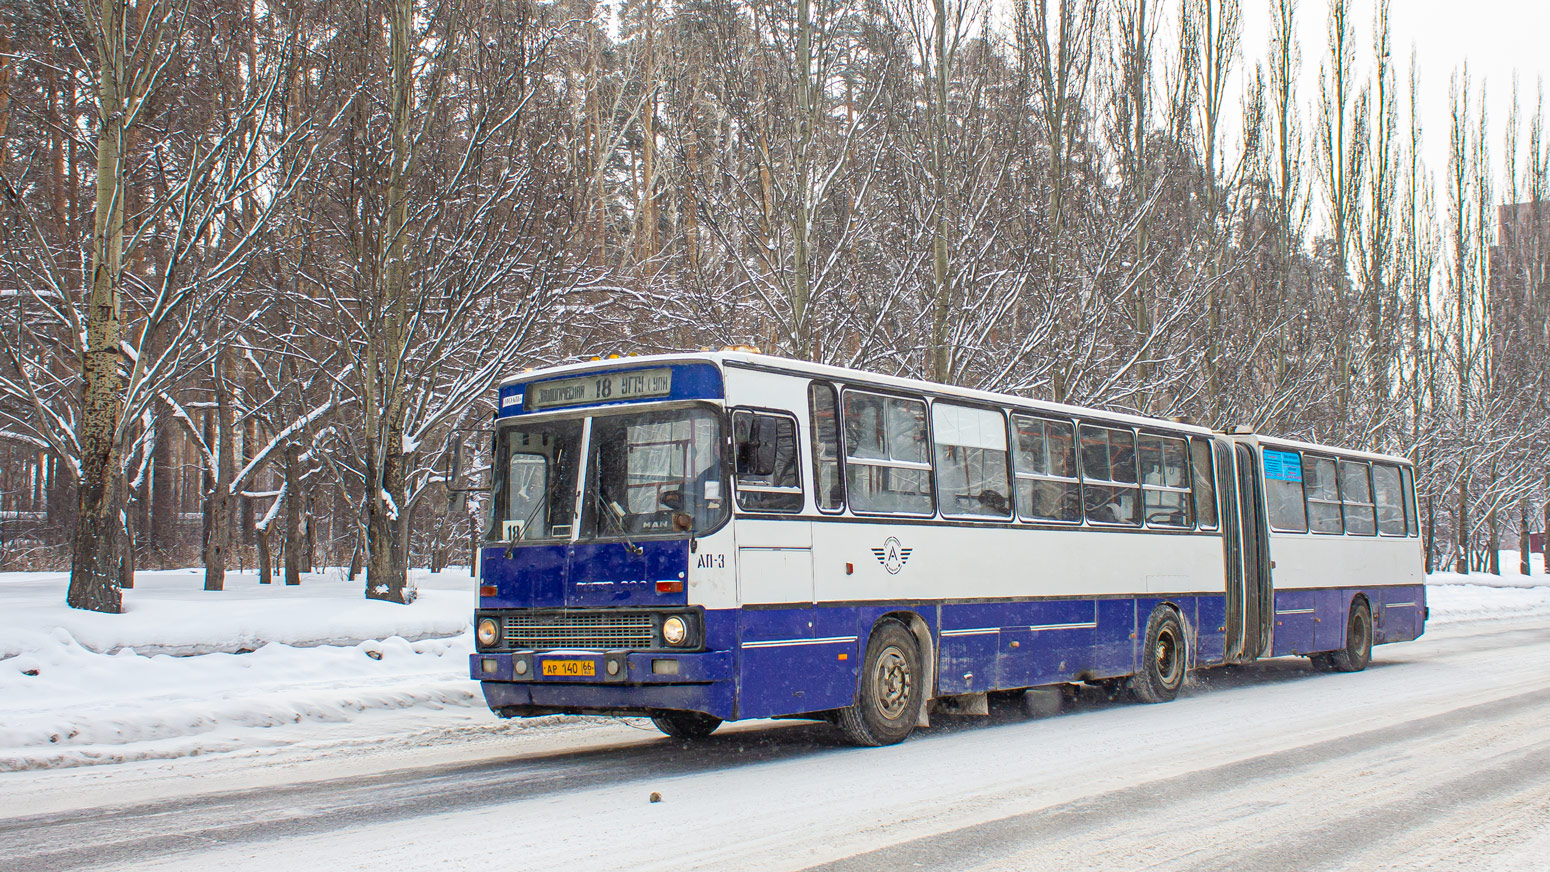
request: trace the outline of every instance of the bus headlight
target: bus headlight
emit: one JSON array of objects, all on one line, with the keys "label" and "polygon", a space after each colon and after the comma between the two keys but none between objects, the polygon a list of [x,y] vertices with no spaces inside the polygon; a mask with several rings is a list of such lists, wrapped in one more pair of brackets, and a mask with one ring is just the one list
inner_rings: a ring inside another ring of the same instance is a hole
[{"label": "bus headlight", "polygon": [[490,647],[495,645],[499,638],[499,626],[495,619],[486,617],[478,621],[476,629],[476,638],[479,645],[483,647]]},{"label": "bus headlight", "polygon": [[668,645],[677,646],[684,644],[688,637],[688,625],[682,617],[674,615],[667,618],[662,625],[662,632],[664,640]]}]

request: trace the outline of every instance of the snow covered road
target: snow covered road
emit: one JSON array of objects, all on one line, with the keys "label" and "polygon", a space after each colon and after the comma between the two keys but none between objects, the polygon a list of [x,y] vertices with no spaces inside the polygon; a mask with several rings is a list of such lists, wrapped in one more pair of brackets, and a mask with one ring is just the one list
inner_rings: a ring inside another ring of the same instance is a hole
[{"label": "snow covered road", "polygon": [[1028,719],[1014,706],[942,723],[899,746],[877,749],[843,748],[823,726],[757,723],[725,730],[701,745],[682,745],[619,723],[541,724],[525,729],[425,729],[373,743],[363,721],[358,746],[288,763],[212,759],[13,773],[0,778],[0,869],[465,869],[482,863],[517,869],[1009,869],[1543,869],[1550,852],[1550,616],[1537,614],[1439,622],[1420,641],[1378,648],[1372,669],[1357,675],[1320,675],[1295,658],[1206,673],[1175,703],[1155,707],[1087,699],[1056,718]]}]

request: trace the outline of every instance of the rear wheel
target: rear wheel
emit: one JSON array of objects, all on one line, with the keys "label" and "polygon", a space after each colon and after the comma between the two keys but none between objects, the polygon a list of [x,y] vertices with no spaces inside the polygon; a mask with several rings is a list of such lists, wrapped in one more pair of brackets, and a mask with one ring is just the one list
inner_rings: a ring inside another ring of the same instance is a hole
[{"label": "rear wheel", "polygon": [[1348,617],[1345,647],[1337,651],[1327,653],[1329,670],[1341,672],[1355,672],[1364,670],[1370,664],[1373,636],[1370,607],[1364,598],[1359,597],[1352,602]]},{"label": "rear wheel", "polygon": [[1166,702],[1174,699],[1182,686],[1186,671],[1187,649],[1181,622],[1176,612],[1165,606],[1158,606],[1153,612],[1148,622],[1145,645],[1142,650],[1143,660],[1129,682],[1131,689],[1140,701],[1148,703]]},{"label": "rear wheel", "polygon": [[714,716],[697,712],[671,711],[651,718],[654,725],[662,732],[668,736],[681,739],[701,739],[709,736],[720,726],[722,720]]},{"label": "rear wheel", "polygon": [[861,673],[856,704],[836,711],[834,721],[847,740],[860,746],[879,746],[901,742],[911,733],[918,720],[923,698],[921,656],[914,636],[899,621],[887,620],[877,624],[869,638]]}]

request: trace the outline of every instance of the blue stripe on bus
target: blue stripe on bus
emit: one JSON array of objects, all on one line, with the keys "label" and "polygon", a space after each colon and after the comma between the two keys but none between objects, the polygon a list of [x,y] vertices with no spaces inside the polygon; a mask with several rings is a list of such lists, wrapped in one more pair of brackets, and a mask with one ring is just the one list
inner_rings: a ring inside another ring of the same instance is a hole
[{"label": "blue stripe on bus", "polygon": [[[938,645],[937,693],[946,695],[1126,676],[1140,664],[1147,618],[1158,604],[1172,602],[1181,612],[1194,647],[1192,667],[1216,665],[1224,661],[1226,600],[1221,595],[1142,596],[1000,603],[959,603],[708,610],[705,614],[708,652],[676,655],[686,661],[681,685],[658,675],[615,686],[569,682],[484,681],[492,707],[519,706],[574,710],[635,710],[677,708],[706,712],[726,719],[805,714],[838,708],[853,703],[869,629],[884,615],[903,612],[920,616]],[[1377,644],[1415,639],[1422,632],[1426,593],[1420,584],[1387,587],[1275,592],[1274,656],[1338,649],[1344,643],[1345,619],[1355,595],[1367,596],[1374,615]],[[632,676],[649,667],[650,654],[632,654]],[[478,679],[480,654],[470,662]]]}]

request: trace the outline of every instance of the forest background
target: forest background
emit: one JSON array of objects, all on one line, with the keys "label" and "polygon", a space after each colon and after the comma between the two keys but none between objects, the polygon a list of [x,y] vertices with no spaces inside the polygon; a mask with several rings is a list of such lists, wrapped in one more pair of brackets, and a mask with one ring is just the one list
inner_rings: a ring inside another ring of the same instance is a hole
[{"label": "forest background", "polygon": [[[1421,130],[1417,58],[1395,49],[1388,5],[1257,0],[1271,24],[1267,45],[1244,45],[1240,0],[375,0],[346,4],[269,0],[0,0],[0,567],[72,569],[71,604],[116,612],[136,567],[204,565],[207,589],[221,589],[227,567],[254,566],[294,583],[316,564],[366,569],[367,597],[410,599],[409,567],[463,563],[480,523],[480,500],[453,491],[477,482],[499,377],[580,357],[753,344],[773,353],[974,387],[1408,455],[1416,462],[1427,563],[1499,571],[1498,554],[1550,522],[1550,141],[1542,86],[1512,89],[1506,118],[1489,118],[1483,84],[1462,67],[1448,79],[1447,129]],[[1325,40],[1302,45],[1305,16],[1324,15]],[[1426,164],[1430,136],[1446,139],[1445,166]]]}]

